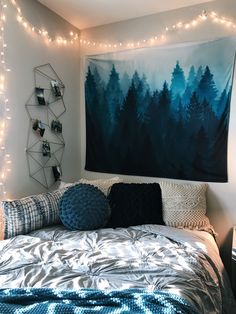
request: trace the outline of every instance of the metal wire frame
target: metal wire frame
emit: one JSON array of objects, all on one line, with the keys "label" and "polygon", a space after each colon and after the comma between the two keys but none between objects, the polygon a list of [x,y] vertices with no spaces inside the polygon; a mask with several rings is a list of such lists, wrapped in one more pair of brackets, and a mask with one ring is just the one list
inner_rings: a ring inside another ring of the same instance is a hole
[{"label": "metal wire frame", "polygon": [[[55,181],[48,179],[48,171],[52,171],[52,166],[49,162],[56,161],[53,165],[62,168],[61,165],[64,153],[65,141],[62,133],[53,132],[50,127],[50,118],[59,121],[60,117],[66,112],[66,107],[63,99],[65,90],[65,86],[51,65],[52,64],[47,63],[34,68],[34,78],[35,88],[41,88],[49,93],[48,94],[45,106],[39,105],[37,101],[35,90],[32,92],[25,105],[26,110],[29,118],[29,124],[26,149],[27,161],[29,176],[32,178],[45,188],[48,189],[54,185]],[[45,113],[46,121],[41,121],[45,127],[45,132],[46,136],[41,137],[36,135],[32,128],[33,122],[36,118],[32,116],[32,111],[38,114],[39,108]],[[43,143],[43,141],[47,141],[50,145],[59,146],[50,152],[50,156],[44,157],[45,161],[41,162],[42,154],[42,146],[37,144]],[[50,83],[55,80],[57,81],[61,92],[61,96],[57,97],[54,96]],[[52,105],[57,103],[60,101],[62,105],[62,110],[58,114],[53,110]],[[46,85],[42,88],[38,83],[38,77],[45,79],[42,85]],[[42,179],[39,179],[37,176],[41,171]],[[33,161],[37,168],[33,170]],[[32,137],[36,137],[31,144]],[[49,140],[53,136],[55,140]],[[49,76],[48,72],[52,72]]]}]

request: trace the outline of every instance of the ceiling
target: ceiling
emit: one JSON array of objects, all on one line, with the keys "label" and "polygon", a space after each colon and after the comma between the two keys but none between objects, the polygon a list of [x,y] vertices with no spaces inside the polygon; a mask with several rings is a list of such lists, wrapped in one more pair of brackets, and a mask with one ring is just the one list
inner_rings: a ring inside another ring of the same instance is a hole
[{"label": "ceiling", "polygon": [[78,28],[83,29],[101,25],[148,15],[160,12],[172,10],[183,7],[189,6],[212,1],[214,0],[159,0],[161,1],[153,0],[82,0],[37,0],[52,10]]}]

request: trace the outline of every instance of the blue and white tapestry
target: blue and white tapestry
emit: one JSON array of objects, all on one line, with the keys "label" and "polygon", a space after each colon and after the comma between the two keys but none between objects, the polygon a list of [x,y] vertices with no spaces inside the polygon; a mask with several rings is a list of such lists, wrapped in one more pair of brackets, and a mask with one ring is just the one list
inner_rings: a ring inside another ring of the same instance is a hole
[{"label": "blue and white tapestry", "polygon": [[235,38],[224,38],[208,42],[185,44],[128,50],[120,52],[102,54],[88,57],[86,67],[85,90],[86,114],[86,162],[85,169],[92,171],[100,172],[193,180],[219,182],[227,182],[227,145],[230,105],[232,86],[236,42]]}]

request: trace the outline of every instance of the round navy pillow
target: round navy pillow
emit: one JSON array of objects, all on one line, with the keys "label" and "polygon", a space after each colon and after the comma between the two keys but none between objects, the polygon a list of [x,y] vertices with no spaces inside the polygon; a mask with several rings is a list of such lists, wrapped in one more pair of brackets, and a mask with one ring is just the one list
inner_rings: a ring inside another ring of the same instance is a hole
[{"label": "round navy pillow", "polygon": [[86,184],[79,184],[69,188],[63,195],[60,200],[59,205],[59,212],[60,218],[65,227],[71,230],[91,230],[99,228],[104,226],[107,222],[109,218],[110,212],[109,204],[104,194],[96,187],[92,185]]}]

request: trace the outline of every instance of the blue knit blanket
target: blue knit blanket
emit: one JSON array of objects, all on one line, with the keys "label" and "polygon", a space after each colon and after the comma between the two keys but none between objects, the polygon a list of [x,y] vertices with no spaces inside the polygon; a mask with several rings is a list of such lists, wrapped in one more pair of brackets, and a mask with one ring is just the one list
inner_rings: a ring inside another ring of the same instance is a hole
[{"label": "blue knit blanket", "polygon": [[178,295],[158,291],[150,292],[138,289],[116,290],[96,290],[92,289],[70,290],[64,290],[48,288],[18,288],[16,289],[0,289],[0,314],[7,314],[77,314],[81,313],[85,314],[100,313],[104,314],[111,313],[117,314],[120,313],[139,313],[176,314],[197,314],[196,310],[188,302]]}]

